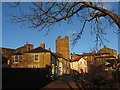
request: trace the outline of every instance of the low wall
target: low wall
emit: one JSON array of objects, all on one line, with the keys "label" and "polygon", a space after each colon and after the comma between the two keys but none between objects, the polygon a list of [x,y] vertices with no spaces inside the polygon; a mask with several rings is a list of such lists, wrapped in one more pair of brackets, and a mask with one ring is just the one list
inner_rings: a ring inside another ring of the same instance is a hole
[{"label": "low wall", "polygon": [[34,69],[28,68],[30,69],[26,68],[11,68],[13,69],[9,68],[3,68],[2,71],[2,87],[3,89],[20,88],[40,88],[46,84],[46,82],[49,82],[50,78],[48,69],[44,68],[40,69]]}]

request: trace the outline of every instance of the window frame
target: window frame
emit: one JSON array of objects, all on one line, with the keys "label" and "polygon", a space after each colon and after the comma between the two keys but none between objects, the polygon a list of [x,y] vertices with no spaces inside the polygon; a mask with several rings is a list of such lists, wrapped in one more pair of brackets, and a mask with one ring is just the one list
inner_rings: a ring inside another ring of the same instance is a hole
[{"label": "window frame", "polygon": [[[14,57],[14,63],[18,63],[19,63],[19,55],[16,55]],[[18,58],[17,62],[16,61],[16,56],[17,56],[17,60]]]},{"label": "window frame", "polygon": [[[39,61],[39,54],[36,54],[34,56],[34,61],[37,62]],[[36,60],[36,55],[38,56]]]}]

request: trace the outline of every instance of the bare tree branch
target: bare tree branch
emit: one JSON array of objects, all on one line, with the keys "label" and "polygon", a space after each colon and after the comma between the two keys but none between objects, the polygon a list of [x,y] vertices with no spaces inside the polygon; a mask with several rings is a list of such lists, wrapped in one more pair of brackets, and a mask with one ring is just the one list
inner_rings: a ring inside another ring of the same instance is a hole
[{"label": "bare tree branch", "polygon": [[91,33],[96,35],[96,40],[99,40],[104,46],[103,41],[105,40],[103,36],[103,35],[107,34],[106,33],[103,27],[101,18],[104,18],[111,24],[115,23],[118,27],[119,29],[120,27],[120,17],[119,17],[111,11],[108,10],[103,8],[103,5],[101,3],[91,2],[32,2],[32,3],[34,7],[32,7],[30,8],[31,12],[26,14],[24,12],[20,11],[22,13],[18,16],[14,15],[10,15],[14,21],[18,23],[20,22],[24,22],[28,23],[28,27],[32,28],[36,28],[40,31],[45,29],[49,31],[51,27],[57,23],[61,22],[62,21],[68,20],[68,23],[73,21],[72,17],[77,16],[78,19],[79,17],[79,20],[83,20],[84,22],[82,26],[80,27],[82,27],[78,33],[73,34],[73,35],[75,38],[73,40],[73,46],[75,45],[78,39],[80,39],[83,33],[86,23],[87,22],[92,22],[94,23],[94,27],[92,24],[92,29]]}]

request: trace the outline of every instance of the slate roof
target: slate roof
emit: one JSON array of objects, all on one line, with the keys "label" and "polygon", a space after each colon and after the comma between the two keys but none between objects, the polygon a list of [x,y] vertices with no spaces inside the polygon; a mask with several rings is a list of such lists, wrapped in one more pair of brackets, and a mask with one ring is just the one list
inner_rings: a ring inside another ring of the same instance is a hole
[{"label": "slate roof", "polygon": [[24,52],[27,53],[33,53],[46,52],[51,52],[47,50],[40,47],[33,49],[32,50],[28,52]]},{"label": "slate roof", "polygon": [[12,50],[16,50],[14,49],[8,48],[0,47],[0,49]]},{"label": "slate roof", "polygon": [[63,56],[62,55],[57,53],[52,53],[59,58],[63,58]]},{"label": "slate roof", "polygon": [[23,53],[18,53],[20,52],[13,54],[11,55],[23,55]]},{"label": "slate roof", "polygon": [[94,55],[102,55],[106,54],[110,55],[110,53],[97,53]]}]

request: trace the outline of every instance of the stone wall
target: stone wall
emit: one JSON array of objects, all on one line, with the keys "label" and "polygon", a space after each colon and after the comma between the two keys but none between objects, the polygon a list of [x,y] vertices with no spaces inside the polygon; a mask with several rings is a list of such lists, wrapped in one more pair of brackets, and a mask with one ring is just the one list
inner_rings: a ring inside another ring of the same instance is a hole
[{"label": "stone wall", "polygon": [[12,55],[19,52],[19,53],[23,53],[29,51],[33,49],[33,45],[31,44],[25,44],[25,45],[16,49],[4,48],[0,48],[3,50],[0,52],[2,55],[2,61],[4,61],[3,67],[6,67],[8,60],[10,60],[11,56]]},{"label": "stone wall", "polygon": [[4,48],[2,48],[2,55],[5,57],[9,57],[9,56],[18,52],[21,53],[29,51],[33,49],[33,45],[31,44],[25,44],[25,45],[16,49]]},{"label": "stone wall", "polygon": [[7,58],[11,55],[15,53],[15,49],[3,48],[2,49],[2,56],[3,56]]},{"label": "stone wall", "polygon": [[15,53],[20,52],[20,53],[27,52],[33,49],[33,45],[29,44],[25,44],[24,46],[20,47],[15,50]]},{"label": "stone wall", "polygon": [[[11,67],[14,68],[32,68],[33,66],[37,66],[37,68],[44,68],[47,66],[45,65],[51,66],[51,53],[49,52],[45,53],[25,53],[22,55],[18,55],[19,57],[19,62],[17,63],[14,62],[14,59],[15,55],[12,55],[11,62]],[[34,58],[35,55],[39,55],[39,60],[37,61],[34,60],[35,56]]]}]

